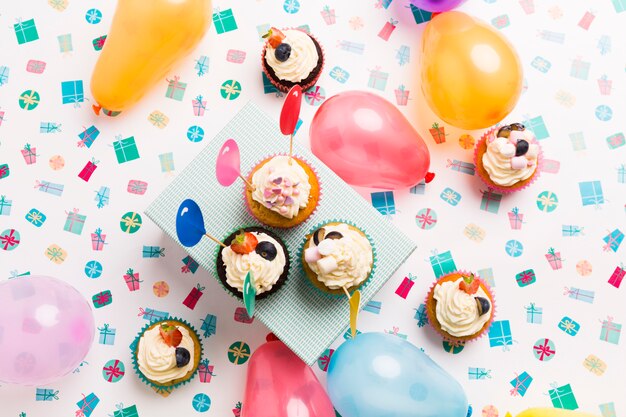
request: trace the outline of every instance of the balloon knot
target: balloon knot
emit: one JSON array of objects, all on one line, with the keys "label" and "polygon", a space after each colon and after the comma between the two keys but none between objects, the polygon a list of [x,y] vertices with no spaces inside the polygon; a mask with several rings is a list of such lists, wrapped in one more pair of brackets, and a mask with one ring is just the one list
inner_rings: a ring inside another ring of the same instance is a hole
[{"label": "balloon knot", "polygon": [[268,333],[266,337],[266,341],[269,342],[275,341],[279,341],[279,338],[272,333]]},{"label": "balloon knot", "polygon": [[425,176],[425,183],[429,183],[435,178],[435,174],[431,172],[428,172]]},{"label": "balloon knot", "polygon": [[94,112],[96,115],[100,115],[100,112],[102,108],[102,106],[98,105],[92,105],[92,108]]}]

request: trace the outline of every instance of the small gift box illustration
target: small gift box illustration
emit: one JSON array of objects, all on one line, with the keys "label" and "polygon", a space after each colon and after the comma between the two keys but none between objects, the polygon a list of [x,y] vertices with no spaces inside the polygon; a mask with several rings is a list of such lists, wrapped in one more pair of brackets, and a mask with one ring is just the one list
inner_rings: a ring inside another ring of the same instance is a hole
[{"label": "small gift box illustration", "polygon": [[364,53],[365,45],[366,44],[349,41],[343,40],[345,41],[340,41],[338,42],[338,46],[341,50],[361,55],[365,54]]},{"label": "small gift box illustration", "polygon": [[247,310],[243,307],[237,307],[234,314],[234,321],[246,324],[251,324],[254,320],[255,319],[248,316]]},{"label": "small gift box illustration", "polygon": [[584,136],[583,132],[576,132],[569,135],[573,150],[578,151],[584,150],[586,149],[586,145]]},{"label": "small gift box illustration", "polygon": [[399,327],[393,325],[391,330],[385,330],[385,333],[395,336],[399,337],[405,340],[408,338],[408,335],[400,333],[399,332]]},{"label": "small gift box illustration", "polygon": [[450,251],[447,251],[440,254],[436,253],[429,257],[430,262],[436,278],[440,278],[442,276],[453,272],[457,270],[457,268],[453,259]]},{"label": "small gift box illustration", "polygon": [[203,337],[209,337],[215,334],[216,334],[216,326],[217,318],[216,316],[211,314],[207,314],[204,319],[202,319],[201,331],[202,329],[203,331]]},{"label": "small gift box illustration", "polygon": [[368,87],[376,89],[382,91],[384,91],[386,87],[389,75],[389,73],[384,72],[380,70],[380,67],[375,67],[372,71],[371,69],[368,82]]},{"label": "small gift box illustration", "polygon": [[129,137],[125,139],[120,139],[114,142],[113,145],[115,152],[117,160],[119,164],[131,161],[140,158],[139,153],[135,141],[134,137]]},{"label": "small gift box illustration", "polygon": [[88,182],[90,178],[95,171],[99,162],[92,158],[92,160],[87,162],[85,166],[80,172],[78,175],[79,179],[80,178],[86,182]]},{"label": "small gift box illustration", "polygon": [[264,92],[264,94],[274,94],[272,93],[278,94],[276,95],[281,94],[277,88],[273,85],[267,76],[264,72],[261,72],[263,84]]},{"label": "small gift box illustration", "polygon": [[34,19],[24,21],[20,21],[13,25],[18,44],[22,44],[34,41],[40,38],[39,37]]},{"label": "small gift box illustration", "polygon": [[94,197],[94,201],[96,201],[97,208],[102,208],[109,204],[110,194],[110,188],[102,185],[98,191],[96,191],[96,196]]},{"label": "small gift box illustration", "polygon": [[78,147],[85,147],[90,148],[95,140],[96,140],[100,133],[96,127],[92,125],[88,128],[83,128],[83,132],[78,135],[80,140],[77,144]]},{"label": "small gift box illustration", "polygon": [[490,266],[489,268],[479,269],[477,272],[478,276],[489,285],[489,286],[494,287],[496,286],[494,277],[493,273],[493,270]]},{"label": "small gift box illustration", "polygon": [[[234,413],[234,417],[241,417],[242,402],[238,402],[235,407],[235,408],[232,409],[233,415]],[[612,416],[610,417],[614,417],[616,416]],[[608,416],[603,416],[606,417]]]},{"label": "small gift box illustration", "polygon": [[233,14],[232,9],[228,9],[223,11],[216,11],[212,17],[217,34],[222,34],[227,32],[232,31],[237,29],[237,24],[235,18]]},{"label": "small gift box illustration", "polygon": [[29,144],[27,143],[21,151],[21,153],[23,157],[26,164],[29,165],[36,163],[37,160],[36,149]]},{"label": "small gift box illustration", "polygon": [[[0,198],[0,215],[4,215],[9,216],[11,211],[12,205],[12,200],[8,200],[5,195],[1,195]],[[28,219],[28,213],[27,215],[27,221]]]},{"label": "small gift box illustration", "polygon": [[540,361],[548,361],[552,359],[556,353],[555,347],[554,343],[550,340],[546,338],[542,338],[537,341],[533,347],[534,352],[534,356]]},{"label": "small gift box illustration", "polygon": [[473,380],[481,380],[489,378],[491,378],[490,374],[491,370],[488,370],[484,368],[470,367],[468,369],[468,379]]},{"label": "small gift box illustration", "polygon": [[33,110],[39,105],[40,101],[40,97],[39,93],[33,90],[26,90],[20,95],[19,100],[19,104],[22,109],[27,110]]},{"label": "small gift box illustration", "polygon": [[398,21],[393,19],[389,19],[381,29],[378,34],[379,35],[377,36],[386,41],[388,41],[391,35],[396,28],[397,27]]},{"label": "small gift box illustration", "polygon": [[94,50],[99,51],[104,47],[105,42],[107,38],[107,35],[104,35],[93,39],[92,43]]},{"label": "small gift box illustration", "polygon": [[509,382],[513,387],[510,392],[510,396],[516,396],[518,395],[523,397],[525,395],[533,380],[533,378],[525,371],[520,374],[516,375],[514,379]]},{"label": "small gift box illustration", "polygon": [[595,295],[595,291],[586,290],[573,287],[569,288],[570,287],[565,287],[564,295],[566,295],[570,298],[582,301],[589,303],[593,303]]},{"label": "small gift box illustration", "polygon": [[92,296],[92,301],[95,308],[97,309],[111,304],[113,300],[112,295],[110,290],[107,290],[100,292]]},{"label": "small gift box illustration", "polygon": [[203,294],[203,289],[204,291],[205,287],[203,287],[199,284],[197,284],[190,292],[183,302],[184,305],[193,310],[195,307],[200,298]]},{"label": "small gift box illustration", "polygon": [[588,79],[591,63],[584,61],[578,56],[572,63],[570,70],[570,76],[576,78],[584,80]]},{"label": "small gift box illustration", "polygon": [[91,393],[86,396],[82,393],[82,399],[76,403],[79,408],[75,413],[75,417],[90,417],[95,408],[98,404],[100,400],[94,393]]},{"label": "small gift box illustration", "polygon": [[595,18],[595,16],[592,12],[588,11],[587,10],[581,19],[578,24],[578,26],[586,30],[588,30],[591,24]]},{"label": "small gift box illustration", "polygon": [[519,2],[522,8],[526,14],[531,14],[535,12],[535,7],[534,0],[520,0]]},{"label": "small gift box illustration", "polygon": [[618,229],[615,229],[614,231],[606,235],[602,240],[607,244],[603,246],[604,251],[609,251],[611,250],[616,253],[624,238],[624,234]]},{"label": "small gift box illustration", "polygon": [[61,124],[53,122],[40,122],[40,133],[45,133],[45,134],[62,132],[61,131]]},{"label": "small gift box illustration", "polygon": [[559,408],[571,410],[576,410],[578,407],[578,405],[570,384],[559,387],[554,386],[553,389],[549,390],[549,394],[553,405],[555,408]]},{"label": "small gift box illustration", "polygon": [[612,135],[606,138],[607,143],[610,149],[615,149],[624,146],[626,143],[626,139],[623,133],[620,132]]},{"label": "small gift box illustration", "polygon": [[550,248],[545,256],[552,270],[558,270],[562,268],[562,261],[561,254],[560,252],[556,252],[554,248]]},{"label": "small gift box illustration", "polygon": [[610,343],[618,345],[620,337],[622,325],[613,322],[613,317],[608,316],[606,320],[602,320],[602,325],[601,329],[600,340]]},{"label": "small gift box illustration", "polygon": [[492,213],[497,214],[499,209],[502,198],[502,194],[496,193],[490,188],[486,191],[481,191],[482,195],[480,209]]},{"label": "small gift box illustration", "polygon": [[365,304],[362,309],[363,311],[367,311],[374,314],[380,314],[381,309],[382,305],[382,302],[378,301],[370,300],[369,302]]},{"label": "small gift box illustration", "polygon": [[533,118],[527,118],[524,123],[526,127],[532,131],[538,140],[544,139],[549,137],[549,133],[545,124],[542,116],[538,116]]},{"label": "small gift box illustration", "polygon": [[607,370],[607,364],[595,355],[591,354],[585,358],[583,362],[583,366],[588,370],[594,374],[600,376]]},{"label": "small gift box illustration", "polygon": [[437,221],[437,216],[435,211],[430,208],[425,208],[417,212],[415,217],[416,223],[421,229],[428,230],[432,228],[436,225]]},{"label": "small gift box illustration", "polygon": [[47,249],[46,247],[45,255],[49,260],[56,264],[60,264],[64,262],[67,256],[67,252],[59,246],[55,244],[51,244]]},{"label": "small gift box illustration", "polygon": [[349,328],[344,332],[343,337],[346,341],[347,340],[353,339],[354,337],[360,335],[358,334],[362,334],[362,332],[357,329],[356,334],[354,336],[350,328]]},{"label": "small gift box illustration", "polygon": [[511,228],[511,229],[516,230],[520,230],[522,227],[524,214],[523,214],[519,212],[519,208],[515,207],[508,213],[507,212],[509,220]]},{"label": "small gift box illustration", "polygon": [[95,250],[100,251],[104,249],[104,245],[106,245],[106,241],[107,235],[103,234],[102,233],[102,229],[98,228],[91,234],[91,249]]},{"label": "small gift box illustration", "polygon": [[209,57],[202,55],[195,61],[195,64],[194,69],[195,69],[198,76],[202,76],[208,73],[209,69]]},{"label": "small gift box illustration", "polygon": [[612,3],[614,7],[616,12],[619,13],[626,11],[626,0],[612,0]]},{"label": "small gift box illustration", "polygon": [[139,280],[139,273],[134,272],[133,269],[129,268],[126,273],[123,277],[126,284],[130,292],[131,291],[135,291],[140,289],[140,283],[144,281]]},{"label": "small gift box illustration", "polygon": [[207,101],[202,99],[204,98],[200,95],[199,95],[194,99],[192,100],[193,112],[195,116],[204,116],[204,115],[206,108]]},{"label": "small gift box illustration", "polygon": [[405,276],[395,292],[397,295],[404,299],[406,299],[410,291],[415,283],[416,276],[410,273],[408,277]]},{"label": "small gift box illustration", "polygon": [[343,84],[349,79],[350,75],[346,70],[338,66],[335,66],[330,72],[330,77],[342,84]]},{"label": "small gift box illustration", "polygon": [[622,281],[626,275],[626,270],[622,264],[621,266],[617,266],[609,279],[608,283],[616,288],[619,288],[622,282]]},{"label": "small gift box illustration", "polygon": [[612,90],[612,80],[609,80],[606,74],[603,74],[597,81],[599,90],[601,95],[610,95]]},{"label": "small gift box illustration", "polygon": [[406,45],[402,45],[398,50],[395,57],[398,62],[399,65],[402,66],[408,64],[410,61],[410,47]]},{"label": "small gift box illustration", "polygon": [[495,347],[502,346],[506,348],[507,346],[512,345],[513,341],[512,336],[509,320],[503,320],[499,321],[494,321],[491,326],[488,333],[489,339],[490,347]]},{"label": "small gift box illustration", "polygon": [[397,105],[402,106],[406,106],[408,103],[410,90],[406,90],[404,85],[399,85],[398,89],[393,90],[396,98]]},{"label": "small gift box illustration", "polygon": [[244,51],[233,49],[229,49],[227,52],[227,59],[226,57],[227,62],[236,63],[236,64],[240,64],[244,62],[246,57],[246,52]]},{"label": "small gift box illustration", "polygon": [[245,363],[249,359],[251,352],[249,345],[247,343],[240,341],[234,343],[229,347],[228,352],[228,358],[230,362],[236,365],[240,365]]},{"label": "small gift box illustration", "polygon": [[531,66],[536,69],[543,73],[547,73],[550,69],[552,65],[549,61],[544,58],[540,56],[536,56],[531,63]]},{"label": "small gift box illustration", "polygon": [[462,351],[463,351],[465,344],[461,342],[449,342],[451,341],[444,340],[442,343],[443,349],[447,352],[453,354],[458,354]]},{"label": "small gift box illustration", "polygon": [[335,10],[330,8],[327,4],[320,13],[324,21],[327,25],[332,25],[336,23],[336,17]]},{"label": "small gift box illustration", "polygon": [[517,274],[516,277],[516,281],[518,285],[518,286],[523,287],[530,285],[536,282],[536,278],[535,273],[533,269],[528,269]]},{"label": "small gift box illustration", "polygon": [[0,164],[0,179],[7,178],[10,174],[10,169],[8,164]]},{"label": "small gift box illustration", "polygon": [[414,18],[415,22],[418,24],[424,23],[430,21],[432,17],[432,13],[421,9],[412,4],[410,4],[410,8]]},{"label": "small gift box illustration", "polygon": [[510,20],[508,14],[503,14],[505,15],[500,15],[496,17],[491,20],[491,24],[498,29],[502,29],[508,27],[510,24]]},{"label": "small gift box illustration", "polygon": [[426,185],[425,180],[423,180],[419,182],[419,183],[412,187],[409,190],[411,194],[421,195],[425,194],[426,189]]},{"label": "small gift box illustration", "polygon": [[153,125],[158,128],[162,129],[166,127],[169,122],[169,117],[167,116],[163,113],[161,111],[155,110],[148,116],[148,121]]},{"label": "small gift box illustration", "polygon": [[455,171],[470,175],[475,175],[476,166],[472,163],[458,160],[449,160],[448,158],[447,162],[446,167],[451,169]]},{"label": "small gift box illustration", "polygon": [[626,183],[626,165],[622,164],[622,165],[618,167],[617,172],[618,170],[618,183]]},{"label": "small gift box illustration", "polygon": [[36,388],[36,401],[50,401],[57,400],[59,399],[58,395],[59,391],[58,390],[42,388]]},{"label": "small gift box illustration", "polygon": [[160,153],[159,158],[161,167],[161,171],[167,173],[175,170],[174,160],[172,151],[167,153],[161,154]]},{"label": "small gift box illustration", "polygon": [[450,188],[445,188],[442,192],[440,196],[440,198],[449,204],[453,206],[457,206],[461,199],[461,195],[457,192]]},{"label": "small gift box illustration", "polygon": [[583,233],[583,229],[585,228],[575,225],[562,225],[562,235],[566,237],[577,237],[582,235]]},{"label": "small gift box illustration", "polygon": [[525,307],[526,313],[526,319],[527,323],[537,324],[541,324],[542,322],[543,307],[538,307],[534,304],[536,303],[531,303],[530,305]]},{"label": "small gift box illustration", "polygon": [[601,182],[599,181],[591,181],[587,182],[579,182],[579,189],[582,201],[582,206],[593,205],[597,205],[602,204],[605,202],[603,194]]},{"label": "small gift box illustration", "polygon": [[145,258],[155,258],[164,257],[165,255],[164,253],[165,249],[158,246],[150,246],[144,245],[142,251],[142,257]]},{"label": "small gift box illustration", "polygon": [[198,270],[199,264],[189,256],[186,256],[186,257],[182,259],[183,265],[181,269],[182,274],[183,273],[187,273],[191,272],[193,275]]},{"label": "small gift box illustration", "polygon": [[543,30],[539,31],[539,37],[544,40],[560,44],[564,44],[565,42],[565,33],[551,31],[549,30]]},{"label": "small gift box illustration", "polygon": [[17,230],[13,229],[6,229],[0,233],[0,248],[6,251],[11,251],[18,247],[20,243],[20,234]]},{"label": "small gift box illustration", "polygon": [[371,199],[373,207],[377,209],[382,215],[392,215],[396,213],[394,197],[393,191],[385,191],[383,192],[377,192],[371,193]]},{"label": "small gift box illustration", "polygon": [[[39,188],[39,191],[45,192],[57,196],[61,196],[63,192],[64,188],[64,184],[59,184],[53,183],[46,181],[36,181],[35,188]],[[2,166],[0,166],[0,175],[2,170]],[[0,178],[2,178],[1,174]]]},{"label": "small gift box illustration", "polygon": [[26,71],[31,73],[40,74],[44,72],[46,65],[46,63],[42,61],[30,59],[27,63]]},{"label": "small gift box illustration", "polygon": [[0,66],[0,86],[8,84],[9,78],[10,68],[5,66]]},{"label": "small gift box illustration", "polygon": [[323,354],[318,358],[317,362],[318,366],[323,372],[327,372],[330,361],[335,349],[330,349],[330,348],[325,350]]},{"label": "small gift box illustration", "polygon": [[138,316],[142,317],[143,319],[148,321],[151,322],[157,320],[163,320],[168,318],[169,317],[169,313],[168,312],[164,312],[149,308],[144,309],[140,307]]},{"label": "small gift box illustration", "polygon": [[130,180],[127,186],[127,192],[133,194],[139,195],[143,195],[147,192],[148,183],[143,181],[137,180]]},{"label": "small gift box illustration", "polygon": [[103,326],[98,328],[99,334],[99,343],[106,345],[114,345],[116,333],[116,329],[110,327],[106,322]]},{"label": "small gift box illustration", "polygon": [[57,36],[57,38],[59,45],[59,52],[64,53],[71,52],[73,49],[72,41],[72,37],[71,34],[65,34]]},{"label": "small gift box illustration", "polygon": [[66,81],[61,83],[62,97],[62,104],[68,104],[70,103],[75,104],[85,101],[84,100],[83,80],[76,80],[74,81]]},{"label": "small gift box illustration", "polygon": [[420,304],[420,305],[416,310],[415,308],[416,312],[413,319],[417,320],[417,323],[418,327],[423,327],[427,325],[428,323],[428,317],[425,304]]},{"label": "small gift box illustration", "polygon": [[574,336],[579,332],[580,328],[580,324],[569,317],[565,316],[560,321],[557,327],[566,333],[571,336]]},{"label": "small gift box illustration", "polygon": [[113,412],[113,417],[139,417],[139,415],[135,405],[130,406],[125,408],[124,409],[123,404],[120,404],[116,405],[117,410]]},{"label": "small gift box illustration", "polygon": [[65,231],[79,235],[81,234],[87,217],[78,213],[78,209],[72,210],[74,211],[66,212],[67,216],[66,221],[64,227],[64,231]]},{"label": "small gift box illustration", "polygon": [[199,378],[201,383],[210,383],[211,381],[211,377],[215,376],[213,372],[214,368],[214,366],[213,365],[209,365],[209,360],[207,359],[203,359],[200,363],[198,370],[198,372]]},{"label": "small gift box illustration", "polygon": [[486,231],[476,224],[470,223],[464,229],[463,234],[468,238],[476,242],[482,242],[486,235]]},{"label": "small gift box illustration", "polygon": [[168,80],[168,85],[166,93],[166,97],[179,101],[183,101],[184,94],[188,83],[183,83],[179,81],[181,77],[175,76],[173,80]]}]

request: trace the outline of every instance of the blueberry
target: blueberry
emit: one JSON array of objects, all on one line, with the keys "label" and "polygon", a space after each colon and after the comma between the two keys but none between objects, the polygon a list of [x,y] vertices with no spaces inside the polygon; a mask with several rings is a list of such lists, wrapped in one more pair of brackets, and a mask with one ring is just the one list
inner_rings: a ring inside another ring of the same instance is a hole
[{"label": "blueberry", "polygon": [[522,156],[526,154],[528,152],[529,148],[529,143],[525,140],[522,139],[517,142],[515,156]]},{"label": "blueberry", "polygon": [[191,358],[190,357],[190,352],[185,348],[181,347],[177,347],[175,351],[176,359],[176,366],[179,368],[183,367],[189,363]]},{"label": "blueberry", "polygon": [[317,246],[325,237],[325,229],[323,228],[319,228],[321,229],[316,230],[313,235],[313,243]]},{"label": "blueberry", "polygon": [[285,43],[281,43],[275,50],[275,56],[278,61],[283,62],[284,62],[289,59],[291,51],[291,47],[290,45]]},{"label": "blueberry", "polygon": [[477,306],[479,315],[483,315],[489,312],[490,308],[490,303],[488,299],[481,297],[475,297],[475,299]]},{"label": "blueberry", "polygon": [[255,249],[256,253],[257,253],[263,258],[269,261],[271,261],[275,259],[277,255],[277,250],[274,244],[270,242],[266,241],[262,241],[257,244]]},{"label": "blueberry", "polygon": [[329,233],[325,236],[325,239],[339,239],[343,238],[343,236],[340,232],[334,231]]}]

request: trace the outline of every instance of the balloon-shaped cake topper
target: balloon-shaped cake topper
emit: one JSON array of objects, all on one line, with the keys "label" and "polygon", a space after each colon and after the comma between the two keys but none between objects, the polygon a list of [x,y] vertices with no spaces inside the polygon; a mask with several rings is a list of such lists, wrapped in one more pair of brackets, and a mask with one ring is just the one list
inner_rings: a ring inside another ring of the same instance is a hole
[{"label": "balloon-shaped cake topper", "polygon": [[[302,96],[302,88],[298,85],[296,85],[290,89],[285,100],[281,111],[280,120],[280,126],[281,132],[285,135],[290,135],[290,141],[289,156],[291,158],[293,151],[293,138],[299,118],[301,108]],[[291,159],[288,161],[291,163]]]},{"label": "balloon-shaped cake topper", "polygon": [[246,275],[243,286],[243,297],[244,305],[247,311],[248,315],[251,319],[254,315],[256,289],[254,285],[253,286],[254,280],[252,272],[253,271],[249,271]]},{"label": "balloon-shaped cake topper", "polygon": [[183,246],[190,247],[194,246],[200,241],[203,236],[209,237],[209,238],[223,247],[227,247],[219,240],[207,233],[205,229],[203,216],[199,206],[193,199],[185,199],[180,205],[176,217],[176,231],[178,239]]},{"label": "balloon-shaped cake topper", "polygon": [[240,152],[237,142],[231,138],[224,143],[218,154],[216,162],[216,176],[219,183],[223,186],[227,187],[233,184],[237,178],[241,178],[251,189],[255,188],[246,178],[241,175],[240,164]]}]

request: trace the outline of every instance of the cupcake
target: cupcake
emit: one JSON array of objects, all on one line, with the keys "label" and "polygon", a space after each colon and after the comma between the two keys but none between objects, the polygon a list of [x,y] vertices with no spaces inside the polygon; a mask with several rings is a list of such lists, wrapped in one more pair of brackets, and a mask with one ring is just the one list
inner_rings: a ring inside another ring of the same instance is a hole
[{"label": "cupcake", "polygon": [[326,293],[334,295],[345,295],[344,289],[349,292],[357,289],[364,285],[372,273],[375,266],[375,259],[373,246],[368,236],[362,231],[356,227],[345,223],[337,222],[329,222],[318,227],[308,234],[301,254],[302,264],[309,281],[317,288]]},{"label": "cupcake", "polygon": [[303,223],[315,210],[320,198],[320,185],[316,175],[312,168],[300,158],[283,155],[277,155],[264,160],[254,167],[248,177],[248,181],[253,185],[254,189],[246,187],[245,192],[246,202],[250,213],[261,222],[269,226],[280,228],[288,228]]},{"label": "cupcake", "polygon": [[282,31],[272,27],[269,32],[263,37],[267,39],[262,55],[262,65],[265,73],[272,84],[281,91],[287,92],[296,84],[301,86],[304,91],[313,86],[321,75],[324,63],[324,55],[320,45],[316,39],[300,29],[286,29]]},{"label": "cupcake", "polygon": [[425,302],[427,314],[430,324],[449,342],[466,342],[479,337],[487,331],[493,321],[494,313],[494,306],[493,297],[487,284],[473,274],[458,271],[441,277],[430,290]]},{"label": "cupcake", "polygon": [[480,177],[486,185],[500,192],[507,193],[523,189],[532,183],[539,174],[538,166],[541,160],[541,149],[532,132],[519,123],[499,127],[496,134],[496,129],[492,129],[485,134],[478,143],[475,152],[475,162],[477,171]]},{"label": "cupcake", "polygon": [[190,324],[178,319],[172,318],[151,323],[141,330],[133,346],[133,364],[137,373],[144,382],[152,387],[158,392],[169,394],[171,390],[191,380],[196,375],[202,354],[202,348],[199,336]]},{"label": "cupcake", "polygon": [[231,234],[223,242],[227,247],[220,246],[217,253],[216,266],[218,276],[223,286],[238,298],[243,299],[243,293],[244,281],[248,272],[252,272],[253,284],[256,290],[256,299],[262,299],[275,292],[282,286],[287,279],[290,264],[287,248],[280,238],[268,230],[258,227],[245,227]]}]

